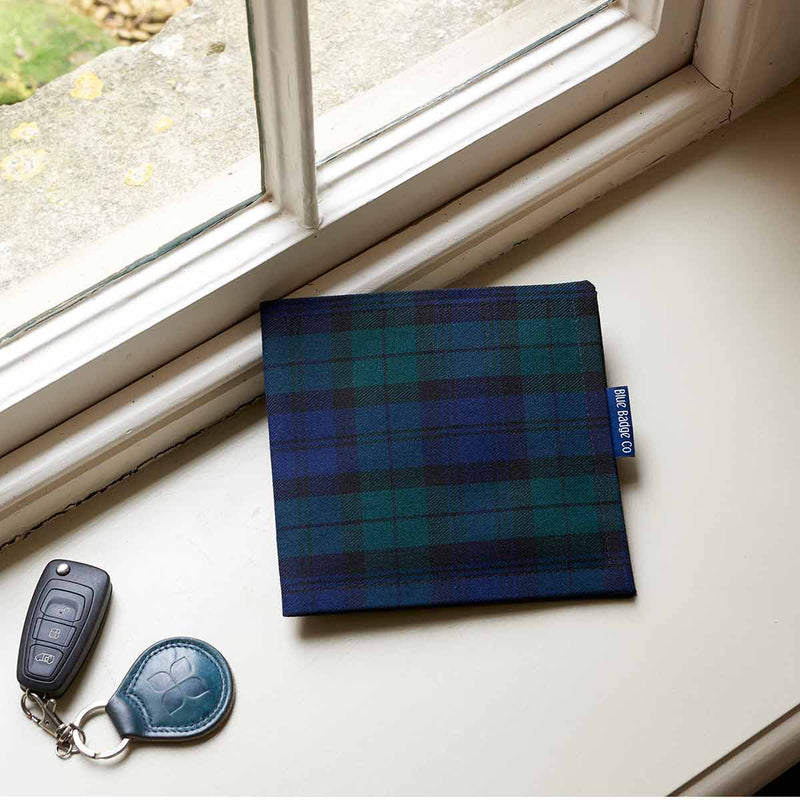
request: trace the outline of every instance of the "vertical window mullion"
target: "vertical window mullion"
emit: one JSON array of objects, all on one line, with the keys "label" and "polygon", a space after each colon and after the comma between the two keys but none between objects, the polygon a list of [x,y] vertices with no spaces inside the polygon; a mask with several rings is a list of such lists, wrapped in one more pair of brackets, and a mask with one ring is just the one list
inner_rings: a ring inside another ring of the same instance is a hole
[{"label": "vertical window mullion", "polygon": [[282,209],[294,215],[303,226],[314,229],[319,226],[316,177],[311,68],[307,1],[303,0],[247,0],[248,21],[261,154],[262,188],[271,194]]}]

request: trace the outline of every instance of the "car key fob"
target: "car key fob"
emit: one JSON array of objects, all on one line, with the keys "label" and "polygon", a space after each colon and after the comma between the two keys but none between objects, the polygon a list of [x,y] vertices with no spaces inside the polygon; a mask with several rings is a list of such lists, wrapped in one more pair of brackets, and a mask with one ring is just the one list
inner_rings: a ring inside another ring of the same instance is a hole
[{"label": "car key fob", "polygon": [[17,666],[17,678],[21,688],[47,698],[58,698],[67,691],[95,642],[108,609],[112,588],[109,575],[103,570],[83,563],[65,560],[54,560],[47,564],[37,585],[29,606],[21,638]]}]

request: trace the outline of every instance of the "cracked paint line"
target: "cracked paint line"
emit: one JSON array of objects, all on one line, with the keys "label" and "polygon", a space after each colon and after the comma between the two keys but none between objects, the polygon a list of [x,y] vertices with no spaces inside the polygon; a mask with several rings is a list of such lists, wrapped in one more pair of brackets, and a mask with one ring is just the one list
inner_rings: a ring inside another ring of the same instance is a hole
[{"label": "cracked paint line", "polygon": [[263,394],[241,404],[228,414],[159,451],[103,486],[91,492],[81,499],[69,503],[62,509],[48,516],[31,527],[8,540],[0,543],[0,552],[24,540],[47,523],[66,514],[73,509],[78,507],[132,476],[151,463],[174,451],[218,425],[236,416],[252,405],[263,401]]}]

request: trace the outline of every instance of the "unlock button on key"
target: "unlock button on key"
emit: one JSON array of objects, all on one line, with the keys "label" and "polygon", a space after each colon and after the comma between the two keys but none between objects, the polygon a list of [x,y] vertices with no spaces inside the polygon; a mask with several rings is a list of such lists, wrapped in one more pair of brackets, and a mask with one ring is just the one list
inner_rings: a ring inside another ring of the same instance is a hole
[{"label": "unlock button on key", "polygon": [[62,656],[61,652],[53,648],[40,645],[34,645],[30,649],[27,667],[28,674],[39,678],[48,678],[52,676],[58,667]]}]

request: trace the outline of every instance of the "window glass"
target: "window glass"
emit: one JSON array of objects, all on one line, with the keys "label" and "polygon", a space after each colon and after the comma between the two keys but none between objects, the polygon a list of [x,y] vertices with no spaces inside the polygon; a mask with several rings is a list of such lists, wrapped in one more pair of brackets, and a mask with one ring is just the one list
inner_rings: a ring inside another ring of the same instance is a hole
[{"label": "window glass", "polygon": [[0,337],[182,237],[260,193],[258,143],[244,0],[122,0],[0,0],[0,313]]},{"label": "window glass", "polygon": [[323,159],[437,99],[496,66],[538,44],[611,3],[607,0],[405,0],[401,4],[392,0],[309,0],[310,27],[318,158]]}]

